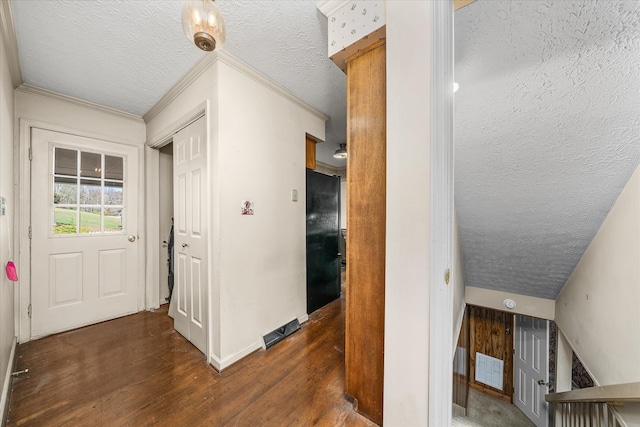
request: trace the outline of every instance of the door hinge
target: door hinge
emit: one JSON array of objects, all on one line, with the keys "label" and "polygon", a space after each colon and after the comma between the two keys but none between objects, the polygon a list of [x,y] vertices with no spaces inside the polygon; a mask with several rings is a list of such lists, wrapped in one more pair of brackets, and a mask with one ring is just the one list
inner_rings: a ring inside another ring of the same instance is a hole
[{"label": "door hinge", "polygon": [[30,303],[28,306],[28,317],[31,318],[32,316],[32,306]]},{"label": "door hinge", "polygon": [[29,148],[28,153],[28,157],[30,161],[33,160],[33,153],[32,148]]},{"label": "door hinge", "polygon": [[32,239],[32,226],[29,226],[28,233],[28,238],[31,239]]}]

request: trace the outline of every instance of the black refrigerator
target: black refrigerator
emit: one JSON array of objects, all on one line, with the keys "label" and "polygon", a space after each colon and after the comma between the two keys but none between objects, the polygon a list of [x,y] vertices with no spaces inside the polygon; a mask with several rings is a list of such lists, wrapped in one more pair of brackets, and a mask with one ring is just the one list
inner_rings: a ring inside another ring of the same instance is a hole
[{"label": "black refrigerator", "polygon": [[341,260],[339,251],[340,215],[340,178],[323,174],[307,169],[306,174],[306,235],[307,277],[307,313],[311,313],[339,297],[341,282],[340,278]]}]

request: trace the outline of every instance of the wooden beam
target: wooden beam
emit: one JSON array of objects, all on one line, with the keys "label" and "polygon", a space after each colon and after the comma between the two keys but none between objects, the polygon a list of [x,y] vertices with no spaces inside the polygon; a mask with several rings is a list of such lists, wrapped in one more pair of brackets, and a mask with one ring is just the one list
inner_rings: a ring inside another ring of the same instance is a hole
[{"label": "wooden beam", "polygon": [[348,219],[347,248],[346,319],[345,354],[345,393],[357,400],[357,411],[379,424],[382,425],[384,368],[385,252],[386,222],[386,48],[383,42],[374,48],[354,56],[347,63],[347,133],[349,152],[347,160],[347,213]]},{"label": "wooden beam", "polygon": [[306,168],[314,170],[316,169],[316,140],[310,136],[306,134]]}]

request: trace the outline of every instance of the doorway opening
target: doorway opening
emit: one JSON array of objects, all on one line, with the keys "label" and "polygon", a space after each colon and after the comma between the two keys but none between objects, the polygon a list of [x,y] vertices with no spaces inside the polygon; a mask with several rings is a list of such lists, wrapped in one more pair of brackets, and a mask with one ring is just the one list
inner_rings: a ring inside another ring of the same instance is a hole
[{"label": "doorway opening", "polygon": [[[149,223],[154,223],[149,230],[148,245],[151,254],[148,269],[147,290],[150,296],[148,302],[151,307],[169,303],[168,313],[174,320],[174,328],[203,353],[207,354],[209,263],[207,246],[209,241],[209,218],[207,196],[208,185],[207,152],[207,122],[204,114],[197,114],[196,119],[190,119],[175,126],[177,130],[171,132],[154,144],[150,144],[149,165],[148,202],[150,207]],[[171,275],[168,266],[171,258],[173,267]],[[169,257],[170,240],[173,250]],[[170,277],[175,278],[171,288]]]},{"label": "doorway opening", "polygon": [[544,397],[553,381],[549,371],[552,352],[549,346],[549,327],[550,321],[479,306],[467,306],[455,353],[453,368],[453,404],[454,426],[461,418],[473,420],[481,424],[495,417],[496,412],[503,415],[491,425],[526,426],[545,427],[549,425],[548,409]]},{"label": "doorway opening", "polygon": [[170,293],[173,283],[170,283],[170,269],[173,259],[169,251],[169,245],[171,241],[170,235],[173,224],[174,212],[173,189],[173,142],[171,142],[159,149],[159,184],[160,189],[159,196],[159,235],[160,239],[159,252],[160,265],[159,282],[159,305],[168,304]]}]

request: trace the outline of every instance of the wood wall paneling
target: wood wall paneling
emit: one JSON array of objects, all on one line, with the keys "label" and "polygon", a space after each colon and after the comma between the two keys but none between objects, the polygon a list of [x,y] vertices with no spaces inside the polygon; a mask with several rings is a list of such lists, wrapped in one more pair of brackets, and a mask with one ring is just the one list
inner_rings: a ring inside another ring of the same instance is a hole
[{"label": "wood wall paneling", "polygon": [[306,168],[314,170],[316,169],[316,140],[308,135],[306,137]]},{"label": "wood wall paneling", "polygon": [[347,60],[347,131],[349,154],[347,161],[347,210],[349,229],[347,236],[347,248],[346,323],[345,352],[346,393],[357,401],[357,411],[379,424],[382,424],[383,392],[384,308],[385,278],[386,140],[386,49],[383,42]]},{"label": "wood wall paneling", "polygon": [[[514,325],[513,314],[481,307],[471,306],[469,319],[470,337],[470,387],[507,401],[513,404],[513,341]],[[476,351],[504,361],[503,384],[502,390],[475,381]],[[505,333],[508,328],[510,333]]]}]

